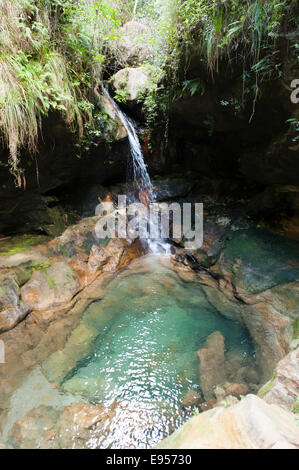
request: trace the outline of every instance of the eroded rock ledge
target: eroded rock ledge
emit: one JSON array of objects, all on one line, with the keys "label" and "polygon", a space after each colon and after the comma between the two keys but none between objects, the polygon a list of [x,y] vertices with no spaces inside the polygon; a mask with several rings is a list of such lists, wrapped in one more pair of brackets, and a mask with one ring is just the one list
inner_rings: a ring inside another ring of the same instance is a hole
[{"label": "eroded rock ledge", "polygon": [[[256,345],[264,382],[270,378],[276,365],[280,360],[271,379],[259,392],[259,397],[248,395],[239,402],[240,397],[248,392],[243,383],[231,383],[225,376],[222,381],[215,377],[215,396],[211,410],[202,412],[162,443],[160,447],[239,448],[270,448],[299,446],[298,427],[294,424],[299,392],[298,368],[299,358],[298,339],[298,306],[296,301],[298,289],[298,273],[296,257],[282,244],[276,252],[264,232],[232,228],[232,224],[222,219],[218,223],[209,221],[204,246],[191,256],[179,241],[176,251],[169,262],[184,280],[199,280],[209,300],[221,314],[236,318],[247,326]],[[1,395],[0,400],[0,430],[6,424],[10,397],[27,375],[37,366],[41,366],[44,374],[54,386],[82,356],[88,354],[88,345],[92,343],[95,332],[81,321],[82,313],[93,300],[102,298],[107,284],[120,269],[130,265],[131,261],[143,254],[143,249],[139,242],[132,243],[126,240],[113,240],[106,244],[97,240],[93,231],[99,217],[92,217],[68,228],[61,237],[20,254],[0,258],[1,302],[0,325],[3,332],[1,336],[5,343],[7,364],[1,365],[0,374]],[[20,447],[32,445],[22,443],[22,426],[27,426],[27,420],[45,423],[49,432],[41,445],[57,448],[62,444],[54,438],[58,432],[53,423],[60,422],[59,435],[64,436],[61,421],[52,410],[33,409],[13,427],[11,441]],[[92,417],[90,423],[84,428],[78,442],[79,448],[94,433],[100,432],[103,410],[90,404],[91,410],[82,410],[82,416]],[[224,346],[215,335],[199,353],[200,367],[216,340],[220,364],[223,360]],[[69,426],[69,419],[75,422],[83,404],[78,402],[75,415],[65,410]],[[184,404],[189,406],[198,402],[199,397],[189,394]],[[218,426],[217,433],[202,430],[211,423]],[[267,250],[261,240],[261,236],[268,240]],[[99,420],[94,422],[93,416],[100,416]],[[273,431],[268,432],[269,422]]]}]

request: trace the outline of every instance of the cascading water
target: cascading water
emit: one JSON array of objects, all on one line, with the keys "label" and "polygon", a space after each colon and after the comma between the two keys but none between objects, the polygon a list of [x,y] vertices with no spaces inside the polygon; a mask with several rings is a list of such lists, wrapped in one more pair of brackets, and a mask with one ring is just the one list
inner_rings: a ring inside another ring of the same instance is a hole
[{"label": "cascading water", "polygon": [[[130,147],[130,152],[132,159],[133,177],[136,193],[136,200],[138,196],[140,202],[142,202],[149,210],[150,204],[155,203],[155,195],[154,188],[149,175],[138,136],[133,123],[129,117],[122,111],[106,89],[103,89],[108,99],[115,110],[120,120],[127,131]],[[146,242],[151,253],[156,254],[161,254],[161,252],[167,255],[170,255],[170,245],[162,240],[157,240],[147,239]],[[152,222],[148,216],[148,222],[151,226]],[[152,233],[156,233],[155,229]]]}]

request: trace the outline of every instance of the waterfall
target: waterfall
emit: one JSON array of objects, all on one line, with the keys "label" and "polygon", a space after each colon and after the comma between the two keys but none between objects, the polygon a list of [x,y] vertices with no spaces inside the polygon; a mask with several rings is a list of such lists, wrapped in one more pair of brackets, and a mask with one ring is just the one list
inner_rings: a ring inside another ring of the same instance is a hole
[{"label": "waterfall", "polygon": [[144,159],[139,139],[133,123],[129,117],[121,110],[117,104],[111,97],[105,88],[105,93],[111,104],[115,110],[117,114],[125,128],[127,132],[130,146],[130,151],[132,159],[133,173],[133,178],[139,190],[148,192],[149,202],[154,202],[154,194],[153,187]]},{"label": "waterfall", "polygon": [[[115,110],[120,120],[127,131],[130,147],[131,160],[133,171],[133,178],[136,192],[137,192],[139,200],[148,207],[155,201],[155,195],[153,186],[144,159],[140,142],[134,125],[131,119],[121,110],[117,104],[111,97],[106,89],[103,89],[108,99]],[[152,240],[148,239],[147,242],[149,249],[152,253],[157,254],[163,252],[166,254],[170,254],[170,247],[168,243],[163,242],[163,240]],[[149,217],[147,222],[151,224]]]}]

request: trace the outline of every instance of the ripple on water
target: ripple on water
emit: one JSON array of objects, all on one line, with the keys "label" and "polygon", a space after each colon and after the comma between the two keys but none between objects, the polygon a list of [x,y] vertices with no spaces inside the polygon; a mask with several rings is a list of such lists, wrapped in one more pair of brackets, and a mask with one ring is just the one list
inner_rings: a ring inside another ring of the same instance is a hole
[{"label": "ripple on water", "polygon": [[200,284],[192,282],[185,283],[171,270],[159,264],[156,257],[156,262],[151,260],[147,272],[119,275],[109,286],[103,299],[90,305],[81,320],[98,329],[99,334],[93,345],[92,353],[83,359],[76,369],[63,381],[62,386],[66,391],[78,394],[94,403],[117,404],[115,416],[110,420],[100,439],[90,441],[90,447],[110,447],[117,448],[136,447],[141,448],[150,447],[181,425],[187,417],[181,406],[183,396],[190,389],[200,392],[196,351],[203,346],[208,335],[217,330],[224,334],[227,350],[246,357],[255,356],[247,330],[241,325],[220,315],[208,300]]}]

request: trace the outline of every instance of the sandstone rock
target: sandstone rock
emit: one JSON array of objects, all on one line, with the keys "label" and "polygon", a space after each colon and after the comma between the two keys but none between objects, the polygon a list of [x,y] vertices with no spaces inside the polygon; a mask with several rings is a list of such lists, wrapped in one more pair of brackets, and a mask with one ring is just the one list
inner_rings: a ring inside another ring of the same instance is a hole
[{"label": "sandstone rock", "polygon": [[200,249],[194,250],[192,254],[196,260],[200,265],[208,268],[216,262],[220,254],[224,244],[223,238],[226,231],[226,228],[216,223],[209,221],[204,222],[204,233],[203,244]]},{"label": "sandstone rock", "polygon": [[67,356],[63,351],[56,351],[49,356],[49,357],[42,365],[43,372],[50,382],[57,383],[63,380],[66,375],[76,366],[76,360],[71,357]]},{"label": "sandstone rock", "polygon": [[299,348],[290,353],[279,362],[276,368],[272,379],[260,389],[259,394],[263,399],[265,401],[270,404],[276,404],[287,410],[292,410],[296,400],[299,395]]},{"label": "sandstone rock", "polygon": [[[297,297],[299,273],[298,267],[299,263],[297,243],[264,230],[250,227],[252,228],[234,231],[230,239],[226,243],[216,264],[210,268],[214,277],[219,278],[218,286],[226,296],[232,300],[241,299],[242,305],[236,303],[237,309],[231,311],[238,316],[247,327],[256,346],[256,356],[260,366],[261,380],[265,381],[269,379],[277,362],[288,352],[292,339],[292,324],[299,312]],[[221,302],[216,298],[215,306],[221,311]]]},{"label": "sandstone rock", "polygon": [[200,387],[206,400],[214,397],[214,390],[215,386],[220,385],[225,381],[225,362],[224,351],[225,347],[223,335],[219,331],[215,331],[206,339],[205,348],[200,349],[197,353],[200,361],[199,367]]},{"label": "sandstone rock", "polygon": [[0,280],[0,332],[6,331],[14,327],[18,323],[25,318],[25,317],[31,310],[30,305],[26,302],[20,300],[20,290],[18,285],[12,276],[7,278]]},{"label": "sandstone rock", "polygon": [[57,442],[55,440],[55,433],[54,428],[59,415],[59,412],[54,409],[54,408],[42,405],[38,408],[33,409],[22,418],[15,423],[9,433],[8,439],[15,449],[35,449],[40,448],[45,449],[58,448]]},{"label": "sandstone rock", "polygon": [[144,67],[140,67],[136,68],[128,68],[122,69],[115,74],[111,79],[111,83],[114,90],[119,90],[124,92],[126,101],[131,102],[136,102],[139,96],[145,93],[150,86],[150,81],[152,76],[152,72],[148,69]]},{"label": "sandstone rock", "polygon": [[202,402],[202,398],[200,394],[199,394],[195,391],[191,389],[184,395],[182,402],[182,406],[185,407],[195,406]]},{"label": "sandstone rock", "polygon": [[47,257],[45,256],[36,249],[31,248],[23,252],[17,253],[10,256],[0,256],[0,268],[13,268],[25,266],[29,267],[43,264],[47,261]]},{"label": "sandstone rock", "polygon": [[227,407],[217,407],[199,414],[191,419],[172,435],[157,445],[156,449],[260,449],[283,448],[294,449],[299,448],[299,429],[296,423],[294,415],[275,405],[269,405],[259,398],[253,395],[248,395],[237,404]]},{"label": "sandstone rock", "polygon": [[32,308],[38,310],[60,305],[61,304],[70,301],[80,289],[79,277],[69,264],[63,261],[57,261],[44,271],[39,271],[33,272],[31,279],[21,289],[22,300]]},{"label": "sandstone rock", "polygon": [[61,447],[64,448],[83,448],[96,447],[95,443],[97,439],[99,439],[107,421],[111,420],[115,414],[116,403],[112,404],[109,408],[102,405],[94,405],[87,403],[75,403],[65,407],[59,418],[57,425],[57,437]]}]

